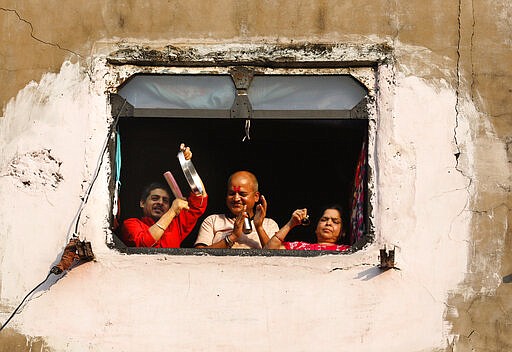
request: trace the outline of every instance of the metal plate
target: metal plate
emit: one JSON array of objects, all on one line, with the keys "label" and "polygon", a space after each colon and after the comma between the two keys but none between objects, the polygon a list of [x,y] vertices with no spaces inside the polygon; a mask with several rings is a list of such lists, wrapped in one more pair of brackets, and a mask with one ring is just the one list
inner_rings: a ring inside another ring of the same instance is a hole
[{"label": "metal plate", "polygon": [[186,160],[184,156],[183,152],[180,151],[177,156],[186,179],[192,191],[193,192],[198,195],[203,193],[202,185],[201,180],[195,169],[195,168],[191,160]]}]

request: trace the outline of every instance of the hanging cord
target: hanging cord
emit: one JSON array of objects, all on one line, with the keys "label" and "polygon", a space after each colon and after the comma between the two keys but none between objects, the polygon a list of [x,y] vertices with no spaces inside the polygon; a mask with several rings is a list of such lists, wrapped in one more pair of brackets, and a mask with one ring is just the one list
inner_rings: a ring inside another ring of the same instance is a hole
[{"label": "hanging cord", "polygon": [[80,262],[94,260],[94,255],[91,247],[90,242],[80,241],[78,237],[78,227],[80,216],[86,204],[93,186],[97,178],[103,162],[103,158],[108,146],[108,142],[114,130],[116,129],[119,117],[126,103],[126,99],[125,99],[113,123],[110,127],[101,152],[94,175],[84,196],[77,212],[68,230],[68,238],[74,223],[75,227],[72,238],[69,239],[61,258],[60,262],[52,268],[44,280],[35,287],[27,294],[9,317],[5,323],[0,326],[0,331],[2,331],[7,325],[27,299],[29,297],[40,287],[47,281],[51,274],[58,275],[65,271],[70,270],[74,265],[78,265]]},{"label": "hanging cord", "polygon": [[1,331],[6,327],[9,322],[14,316],[18,311],[28,297],[32,295],[35,291],[47,281],[51,274],[51,272],[50,272],[45,279],[34,288],[25,296],[21,302],[16,308],[6,321],[5,323],[0,326],[0,331]]},{"label": "hanging cord", "polygon": [[247,119],[245,122],[245,135],[242,140],[243,142],[251,139],[250,136],[250,131],[251,123],[250,119]]},{"label": "hanging cord", "polygon": [[[72,238],[66,246],[63,254],[59,263],[52,268],[44,280],[40,283],[27,294],[9,317],[5,323],[0,326],[0,332],[17,313],[27,299],[29,297],[40,287],[47,281],[51,274],[59,275],[63,272],[71,269],[75,265],[94,259],[94,255],[89,242],[83,242],[76,238]],[[58,278],[56,282],[61,278]]]},{"label": "hanging cord", "polygon": [[93,186],[99,174],[99,172],[103,163],[103,157],[108,147],[108,142],[112,134],[116,128],[118,123],[119,117],[126,103],[126,99],[124,99],[123,103],[113,123],[110,127],[102,148],[102,152],[100,153],[96,168],[94,172],[93,178],[90,183],[88,188],[85,193],[76,215],[69,227],[68,232],[68,238],[74,223],[73,237],[78,237],[78,226],[81,214],[87,202]]}]

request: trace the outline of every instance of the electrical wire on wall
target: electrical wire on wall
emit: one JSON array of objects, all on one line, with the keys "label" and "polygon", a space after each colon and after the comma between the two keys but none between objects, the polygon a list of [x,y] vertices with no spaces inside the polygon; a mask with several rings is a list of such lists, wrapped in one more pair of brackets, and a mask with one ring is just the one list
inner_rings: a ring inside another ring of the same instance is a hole
[{"label": "electrical wire on wall", "polygon": [[126,103],[126,99],[124,99],[123,103],[113,123],[110,127],[107,135],[104,141],[100,155],[94,172],[93,177],[83,197],[77,213],[70,226],[67,234],[69,238],[71,232],[71,228],[74,226],[72,237],[78,237],[78,227],[81,215],[90,195],[93,186],[99,174],[99,172],[103,163],[104,156],[106,152],[108,147],[108,143],[113,133],[117,127],[119,117]]},{"label": "electrical wire on wall", "polygon": [[[104,157],[108,147],[108,143],[111,138],[112,134],[116,129],[120,115],[126,103],[125,99],[117,115],[109,129],[100,153],[93,176],[85,193],[76,214],[69,227],[67,234],[67,243],[60,260],[58,264],[52,267],[45,279],[31,290],[23,299],[6,321],[0,327],[0,331],[2,331],[19,310],[27,299],[49,279],[52,274],[59,275],[84,262],[93,260],[94,256],[90,242],[82,241],[79,238],[79,230],[78,232],[79,223],[82,212],[86,205],[93,187],[96,181],[102,166]],[[54,283],[63,277],[61,275]]]}]

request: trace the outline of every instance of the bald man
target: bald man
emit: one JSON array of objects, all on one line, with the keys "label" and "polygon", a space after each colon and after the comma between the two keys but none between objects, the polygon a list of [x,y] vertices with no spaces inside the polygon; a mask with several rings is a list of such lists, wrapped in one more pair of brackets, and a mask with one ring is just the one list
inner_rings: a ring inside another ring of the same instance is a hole
[{"label": "bald man", "polygon": [[[197,239],[195,243],[195,248],[263,248],[269,240],[279,229],[277,223],[273,220],[266,217],[267,203],[264,197],[258,192],[258,181],[253,173],[246,171],[237,171],[229,177],[227,185],[226,205],[229,211],[225,214],[214,214],[207,217],[201,225]],[[243,233],[244,222],[247,218],[251,223],[252,229],[250,233]]]}]

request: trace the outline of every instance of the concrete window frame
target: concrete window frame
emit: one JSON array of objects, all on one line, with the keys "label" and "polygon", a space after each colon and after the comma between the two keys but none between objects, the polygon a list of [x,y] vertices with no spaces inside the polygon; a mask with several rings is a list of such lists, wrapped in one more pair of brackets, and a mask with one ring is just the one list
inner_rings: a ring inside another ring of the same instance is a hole
[{"label": "concrete window frame", "polygon": [[[187,62],[165,59],[165,63],[153,61],[149,64],[143,60],[131,58],[125,51],[113,53],[108,60],[110,67],[110,87],[112,111],[112,115],[128,115],[134,113],[129,108],[123,107],[126,111],[121,111],[121,101],[117,95],[119,87],[131,77],[140,74],[197,74],[222,75],[231,74],[240,68],[251,70],[259,75],[349,75],[353,77],[365,87],[368,93],[363,103],[344,118],[362,118],[368,121],[367,193],[367,234],[364,241],[353,245],[354,251],[362,248],[373,241],[375,236],[374,219],[374,209],[376,208],[375,147],[379,109],[378,104],[379,77],[379,70],[382,65],[386,66],[388,58],[386,48],[378,47],[374,51],[381,54],[369,59],[363,55],[358,62],[328,59],[324,57],[324,61],[318,62],[304,61],[299,63],[295,61],[275,60],[280,62],[269,62],[254,64],[254,59],[248,60],[234,64],[231,57],[232,53],[223,52],[229,60],[225,61],[219,59],[214,66],[207,60],[201,58]],[[107,245],[127,254],[143,253],[148,254],[165,253],[179,255],[206,255],[269,256],[315,256],[329,254],[339,254],[328,251],[293,251],[271,250],[228,250],[184,248],[167,249],[145,248],[132,248],[124,246],[114,235],[107,235]],[[115,147],[114,142],[111,147],[111,160],[114,161],[113,152]],[[134,51],[140,52],[140,47]],[[111,181],[112,192],[114,188]],[[256,53],[257,57],[262,54]]]}]

